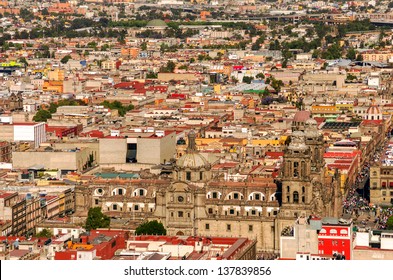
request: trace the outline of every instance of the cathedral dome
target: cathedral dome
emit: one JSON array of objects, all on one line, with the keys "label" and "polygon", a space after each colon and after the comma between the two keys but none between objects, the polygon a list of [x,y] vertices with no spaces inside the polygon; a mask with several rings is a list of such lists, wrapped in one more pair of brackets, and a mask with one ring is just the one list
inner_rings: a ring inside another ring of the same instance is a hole
[{"label": "cathedral dome", "polygon": [[179,168],[187,168],[196,169],[203,168],[207,168],[209,165],[208,161],[201,155],[198,153],[187,153],[185,154],[179,158],[176,164]]},{"label": "cathedral dome", "polygon": [[201,155],[199,153],[196,148],[196,142],[195,144],[196,135],[195,131],[191,130],[188,134],[188,147],[185,154],[178,159],[176,165],[179,168],[192,168],[190,169],[209,168],[209,164],[207,160]]},{"label": "cathedral dome", "polygon": [[291,136],[291,141],[288,147],[289,149],[300,150],[298,149],[305,150],[307,149],[307,145],[305,143],[305,136],[304,132],[300,131],[294,131]]},{"label": "cathedral dome", "polygon": [[316,121],[314,119],[310,118],[305,123],[305,131],[304,133],[307,138],[311,137],[312,138],[317,137],[319,136],[318,125]]},{"label": "cathedral dome", "polygon": [[378,106],[373,104],[373,105],[370,106],[367,110],[366,114],[371,115],[377,115],[382,114],[382,113],[379,107]]}]

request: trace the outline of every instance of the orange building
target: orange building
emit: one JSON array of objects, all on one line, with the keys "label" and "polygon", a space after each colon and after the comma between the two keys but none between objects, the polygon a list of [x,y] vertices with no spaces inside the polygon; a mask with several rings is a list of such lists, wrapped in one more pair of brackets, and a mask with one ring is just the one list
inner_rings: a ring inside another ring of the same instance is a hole
[{"label": "orange building", "polygon": [[63,93],[63,81],[45,81],[43,87],[43,91],[46,92],[50,92]]},{"label": "orange building", "polygon": [[140,50],[141,49],[137,48],[133,47],[135,48],[122,48],[121,51],[121,56],[126,57],[132,58],[135,59],[138,57]]},{"label": "orange building", "polygon": [[72,8],[70,3],[55,3],[50,7],[48,8],[48,12],[51,13],[56,13],[69,14],[74,13],[74,9]]}]

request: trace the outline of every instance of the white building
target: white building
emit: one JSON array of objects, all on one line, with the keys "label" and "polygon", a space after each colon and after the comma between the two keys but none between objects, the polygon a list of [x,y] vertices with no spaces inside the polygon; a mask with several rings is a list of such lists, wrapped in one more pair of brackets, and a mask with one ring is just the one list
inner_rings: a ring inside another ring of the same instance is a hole
[{"label": "white building", "polygon": [[25,141],[34,142],[34,147],[36,148],[40,146],[40,144],[46,141],[46,127],[44,122],[40,122],[42,123],[15,123],[13,124],[14,130],[14,140],[15,142],[20,141]]}]

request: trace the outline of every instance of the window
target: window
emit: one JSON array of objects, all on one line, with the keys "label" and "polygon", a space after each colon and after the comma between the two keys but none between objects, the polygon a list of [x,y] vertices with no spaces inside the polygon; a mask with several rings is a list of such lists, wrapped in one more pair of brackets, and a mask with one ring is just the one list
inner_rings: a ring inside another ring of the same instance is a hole
[{"label": "window", "polygon": [[288,195],[287,197],[287,201],[289,204],[290,200],[290,197]]},{"label": "window", "polygon": [[295,177],[295,178],[299,176],[299,172],[298,170],[299,164],[298,162],[294,162],[293,167],[294,167],[293,171],[294,169],[293,173],[293,177]]},{"label": "window", "polygon": [[118,195],[123,195],[123,189],[118,189]]},{"label": "window", "polygon": [[302,190],[303,195],[305,192],[305,187],[303,185]]},{"label": "window", "polygon": [[172,218],[173,216],[174,218],[174,213],[173,212],[170,213]]},{"label": "window", "polygon": [[190,181],[191,179],[191,172],[187,171],[186,174],[186,180]]},{"label": "window", "polygon": [[252,210],[251,213],[251,215],[256,215],[256,210]]},{"label": "window", "polygon": [[210,225],[209,224],[205,224],[205,230],[209,230],[210,229]]},{"label": "window", "polygon": [[302,196],[302,203],[305,203],[305,198],[306,197]]},{"label": "window", "polygon": [[99,204],[99,200],[97,199],[95,199],[95,205],[98,205]]},{"label": "window", "polygon": [[139,205],[134,205],[134,210],[137,211],[139,210]]},{"label": "window", "polygon": [[229,212],[230,215],[233,215],[234,213],[234,209],[230,209]]},{"label": "window", "polygon": [[287,186],[287,191],[289,194],[290,190],[290,186]]},{"label": "window", "polygon": [[227,231],[231,231],[231,225],[229,224],[227,224]]},{"label": "window", "polygon": [[183,217],[183,211],[178,211],[178,217],[181,218]]},{"label": "window", "polygon": [[215,199],[217,199],[218,195],[217,197],[217,192],[213,192],[212,194],[212,198]]},{"label": "window", "polygon": [[202,173],[201,171],[199,175],[201,176],[199,176],[201,181],[202,179],[203,181],[203,172]]},{"label": "window", "polygon": [[233,199],[239,199],[239,197],[238,193],[234,193],[233,197],[235,198]]},{"label": "window", "polygon": [[297,191],[296,190],[293,194],[293,203],[299,203],[299,195]]},{"label": "window", "polygon": [[255,194],[255,200],[260,200],[260,194]]},{"label": "window", "polygon": [[144,196],[144,191],[145,190],[141,189],[139,191],[139,196]]},{"label": "window", "polygon": [[213,213],[213,208],[208,208],[208,213],[211,214]]},{"label": "window", "polygon": [[117,210],[117,205],[115,203],[112,207],[113,210]]},{"label": "window", "polygon": [[251,232],[253,231],[253,225],[249,225],[248,227],[248,231]]}]

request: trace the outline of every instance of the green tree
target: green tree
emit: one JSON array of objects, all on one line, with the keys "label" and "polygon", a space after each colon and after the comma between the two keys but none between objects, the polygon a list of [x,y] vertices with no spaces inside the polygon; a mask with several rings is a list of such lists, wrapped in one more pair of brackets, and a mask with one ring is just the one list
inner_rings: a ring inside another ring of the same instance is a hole
[{"label": "green tree", "polygon": [[155,73],[151,71],[149,71],[146,75],[146,79],[156,79],[158,77],[157,73]]},{"label": "green tree", "polygon": [[356,58],[356,61],[363,61],[363,58],[361,54],[358,54]]},{"label": "green tree", "polygon": [[256,76],[256,78],[261,79],[265,79],[265,75],[262,73],[258,73]]},{"label": "green tree", "polygon": [[37,112],[33,118],[33,121],[38,122],[45,122],[52,117],[52,116],[50,112],[46,110],[41,109],[38,111]]},{"label": "green tree", "polygon": [[66,64],[71,58],[71,56],[69,55],[67,55],[63,57],[60,62],[63,64]]},{"label": "green tree", "polygon": [[172,61],[168,61],[165,67],[161,67],[160,70],[160,72],[167,73],[173,73],[176,67],[176,64]]},{"label": "green tree", "polygon": [[89,231],[93,229],[102,228],[108,228],[110,225],[110,218],[102,213],[101,208],[102,207],[93,207],[95,208],[90,208],[88,212],[88,216],[86,220],[85,227],[86,230]]},{"label": "green tree", "polygon": [[53,235],[51,231],[52,230],[50,230],[46,228],[43,229],[43,230],[36,234],[36,237],[41,238],[51,238]]},{"label": "green tree", "polygon": [[254,78],[255,77],[249,76],[243,76],[242,82],[245,83],[250,84]]},{"label": "green tree", "polygon": [[141,50],[144,51],[148,50],[147,49],[147,43],[146,42],[142,42],[141,46]]},{"label": "green tree", "polygon": [[148,222],[146,222],[142,224],[136,228],[135,233],[137,235],[166,235],[166,230],[163,225],[163,224],[155,220]]},{"label": "green tree", "polygon": [[19,62],[22,63],[26,66],[28,66],[28,63],[25,57],[21,57],[20,59],[19,57]]},{"label": "green tree", "polygon": [[347,53],[347,58],[351,60],[355,60],[356,58],[356,51],[352,48],[350,48]]},{"label": "green tree", "polygon": [[124,116],[128,110],[129,111],[131,110],[135,107],[131,104],[127,106],[123,106],[123,105],[121,102],[117,101],[110,102],[108,101],[104,101],[104,102],[100,104],[102,105],[106,108],[108,108],[114,110],[118,110],[118,112],[120,116]]},{"label": "green tree", "polygon": [[389,230],[393,230],[393,215],[389,217],[386,223],[386,229]]}]

